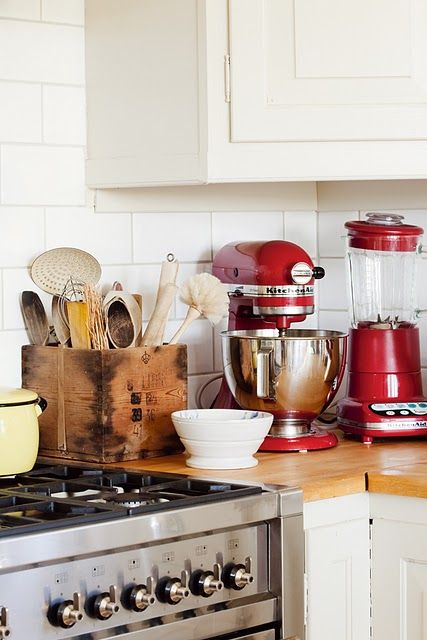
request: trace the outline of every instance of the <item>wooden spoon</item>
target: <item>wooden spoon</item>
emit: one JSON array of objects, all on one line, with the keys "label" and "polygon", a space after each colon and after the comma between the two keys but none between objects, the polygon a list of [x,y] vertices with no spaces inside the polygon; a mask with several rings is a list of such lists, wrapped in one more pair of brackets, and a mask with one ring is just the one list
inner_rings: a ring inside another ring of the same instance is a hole
[{"label": "wooden spoon", "polygon": [[21,302],[22,313],[25,321],[27,333],[32,344],[39,345],[47,345],[49,338],[49,324],[43,304],[38,294],[32,291],[22,291]]},{"label": "wooden spoon", "polygon": [[140,338],[142,322],[141,311],[139,304],[132,294],[120,291],[111,291],[104,297],[104,310],[108,336],[111,343],[115,348],[120,348],[135,347]]},{"label": "wooden spoon", "polygon": [[70,329],[68,324],[64,321],[64,317],[60,309],[60,296],[54,295],[52,299],[52,320],[56,335],[60,344],[65,346],[70,339]]}]

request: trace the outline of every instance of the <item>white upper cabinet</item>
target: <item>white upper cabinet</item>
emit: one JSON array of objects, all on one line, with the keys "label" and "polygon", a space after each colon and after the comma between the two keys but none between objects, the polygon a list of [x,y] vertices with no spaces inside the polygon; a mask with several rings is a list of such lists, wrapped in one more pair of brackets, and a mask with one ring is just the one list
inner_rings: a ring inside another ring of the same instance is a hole
[{"label": "white upper cabinet", "polygon": [[420,0],[231,0],[230,7],[232,78],[232,140],[238,142],[261,142],[375,140],[413,140],[427,138],[427,2]]},{"label": "white upper cabinet", "polygon": [[221,0],[86,0],[86,40],[88,131],[87,183],[91,186],[118,186],[192,184],[219,182],[396,178],[427,178],[427,0]]}]

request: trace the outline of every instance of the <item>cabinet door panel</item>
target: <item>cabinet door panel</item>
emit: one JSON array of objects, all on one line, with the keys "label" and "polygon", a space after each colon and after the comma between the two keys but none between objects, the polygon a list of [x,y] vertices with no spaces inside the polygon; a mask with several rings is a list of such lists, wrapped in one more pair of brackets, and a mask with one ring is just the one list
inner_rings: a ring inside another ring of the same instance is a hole
[{"label": "cabinet door panel", "polygon": [[367,640],[369,636],[369,523],[367,518],[306,530],[306,561],[308,612],[307,619],[307,640]]},{"label": "cabinet door panel", "polygon": [[373,561],[372,582],[373,640],[427,640],[427,526],[418,524],[397,522],[375,519],[373,530]]},{"label": "cabinet door panel", "polygon": [[231,102],[231,141],[302,141],[427,139],[427,3],[423,0],[230,0]]}]

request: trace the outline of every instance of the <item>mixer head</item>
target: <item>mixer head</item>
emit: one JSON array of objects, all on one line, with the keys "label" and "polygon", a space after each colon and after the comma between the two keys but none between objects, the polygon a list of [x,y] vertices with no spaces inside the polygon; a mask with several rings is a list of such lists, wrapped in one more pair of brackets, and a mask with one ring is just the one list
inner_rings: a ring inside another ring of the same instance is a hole
[{"label": "mixer head", "polygon": [[291,323],[304,320],[307,315],[314,312],[314,280],[324,277],[324,268],[314,266],[310,257],[301,247],[291,242],[280,240],[266,241],[234,242],[226,245],[217,254],[213,262],[213,274],[229,286],[230,308],[229,329],[276,328],[280,331],[289,327]]}]

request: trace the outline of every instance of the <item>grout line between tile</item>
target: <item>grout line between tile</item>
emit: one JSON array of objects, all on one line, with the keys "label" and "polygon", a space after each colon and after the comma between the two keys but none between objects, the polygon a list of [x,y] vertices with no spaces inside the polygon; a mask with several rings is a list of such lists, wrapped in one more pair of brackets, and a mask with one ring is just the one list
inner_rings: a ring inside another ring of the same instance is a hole
[{"label": "grout line between tile", "polygon": [[43,143],[45,142],[44,123],[44,87],[42,83],[40,86],[40,109],[41,117],[40,128],[41,142]]}]

